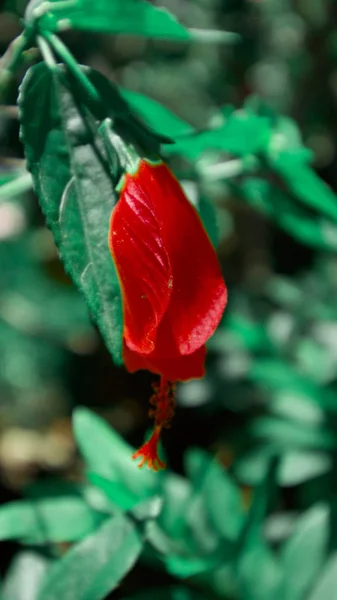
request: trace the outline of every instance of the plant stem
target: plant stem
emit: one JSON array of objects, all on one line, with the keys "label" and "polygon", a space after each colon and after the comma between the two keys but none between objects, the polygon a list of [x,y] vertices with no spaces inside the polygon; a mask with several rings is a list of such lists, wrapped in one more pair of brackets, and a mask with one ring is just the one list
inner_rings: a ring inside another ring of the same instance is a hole
[{"label": "plant stem", "polygon": [[204,165],[201,164],[198,168],[199,175],[206,179],[219,180],[223,180],[238,176],[248,171],[255,171],[258,167],[259,164],[255,157],[246,157],[243,159],[235,159],[227,161],[223,163]]},{"label": "plant stem", "polygon": [[189,32],[192,39],[202,43],[237,43],[241,41],[241,36],[234,32],[230,32],[218,30],[206,29],[189,28]]},{"label": "plant stem", "polygon": [[53,69],[57,68],[57,63],[48,43],[42,36],[37,36],[37,40],[39,47],[41,53],[45,63],[48,67],[48,68]]},{"label": "plant stem", "polygon": [[27,191],[32,188],[33,182],[30,173],[26,172],[20,176],[15,179],[14,180],[0,186],[0,201],[5,201],[17,196]]},{"label": "plant stem", "polygon": [[42,34],[50,44],[52,48],[61,59],[86,93],[91,100],[96,104],[101,104],[100,97],[95,87],[91,83],[87,77],[80,68],[76,60],[62,41],[54,34],[47,31],[43,31]]},{"label": "plant stem", "polygon": [[27,31],[25,31],[12,41],[5,53],[0,60],[0,99],[3,100],[9,85],[12,81],[16,71],[22,63],[24,59],[23,55],[24,51],[28,48],[31,42],[31,35],[27,35]]}]

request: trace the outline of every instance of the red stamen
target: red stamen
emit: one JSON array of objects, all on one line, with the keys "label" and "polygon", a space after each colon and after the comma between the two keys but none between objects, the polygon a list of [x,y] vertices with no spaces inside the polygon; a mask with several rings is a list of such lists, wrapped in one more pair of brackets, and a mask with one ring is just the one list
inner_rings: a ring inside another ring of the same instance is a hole
[{"label": "red stamen", "polygon": [[147,463],[148,467],[156,471],[163,469],[167,466],[158,456],[158,447],[160,436],[162,429],[170,427],[172,419],[174,415],[174,388],[171,382],[161,376],[160,385],[154,384],[153,388],[155,392],[150,399],[150,403],[155,407],[149,411],[149,416],[154,418],[155,426],[150,439],[143,444],[140,449],[135,452],[132,457],[134,459],[142,457],[142,459],[138,466],[141,467]]},{"label": "red stamen", "polygon": [[166,464],[159,458],[158,453],[158,447],[161,430],[162,429],[160,426],[156,426],[154,429],[150,439],[146,442],[133,454],[132,458],[135,459],[142,457],[142,459],[138,466],[140,468],[147,463],[148,467],[156,471],[166,468]]}]

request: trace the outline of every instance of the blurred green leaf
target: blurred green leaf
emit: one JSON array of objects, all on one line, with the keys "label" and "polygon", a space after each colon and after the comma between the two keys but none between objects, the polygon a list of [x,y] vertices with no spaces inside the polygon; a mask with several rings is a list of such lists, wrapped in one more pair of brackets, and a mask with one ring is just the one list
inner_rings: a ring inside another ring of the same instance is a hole
[{"label": "blurred green leaf", "polygon": [[42,498],[31,501],[25,500],[8,503],[2,506],[0,510],[0,540],[16,539],[26,544],[44,544],[50,542],[68,542],[77,541],[95,530],[102,520],[101,516],[95,513],[89,508],[80,496],[68,496],[49,498]]},{"label": "blurred green leaf", "polygon": [[213,554],[210,553],[206,556],[202,556],[198,557],[191,553],[189,556],[175,555],[174,554],[170,555],[165,558],[165,565],[168,572],[173,576],[184,579],[198,575],[213,569],[220,561],[219,553],[217,552]]},{"label": "blurred green leaf", "polygon": [[33,188],[33,182],[30,174],[24,171],[20,170],[15,172],[6,174],[2,174],[0,170],[0,202],[9,200],[14,197],[19,196]]},{"label": "blurred green leaf", "polygon": [[[21,87],[20,106],[22,133],[28,166],[32,173],[36,190],[48,224],[51,228],[67,269],[84,295],[93,314],[104,336],[105,341],[116,362],[121,363],[122,327],[121,304],[119,284],[107,242],[110,217],[116,198],[114,187],[107,165],[107,159],[97,139],[92,115],[85,114],[78,103],[70,82],[63,74],[49,72],[43,63],[29,69]],[[55,168],[59,174],[55,178]]]},{"label": "blurred green leaf", "polygon": [[319,579],[317,584],[314,587],[313,592],[309,595],[308,600],[319,600],[328,599],[335,600],[337,597],[337,556],[335,552],[328,560]]},{"label": "blurred green leaf", "polygon": [[229,153],[235,156],[245,156],[259,153],[266,145],[268,141],[270,133],[270,127],[268,119],[241,110],[234,112],[228,116],[223,116],[223,124],[217,128],[199,132],[195,132],[187,134],[173,145],[165,146],[165,153],[171,155],[180,155],[188,160],[193,161],[197,160],[203,152],[211,150],[216,150]]},{"label": "blurred green leaf", "polygon": [[147,498],[155,492],[162,476],[147,469],[139,469],[135,461],[131,459],[133,449],[102,419],[89,410],[82,408],[77,408],[74,414],[73,421],[74,434],[79,448],[85,461],[87,469],[116,484],[125,487],[128,502],[132,502],[132,494],[139,500]]},{"label": "blurred green leaf", "polygon": [[103,600],[107,594],[118,586],[121,580],[135,564],[143,548],[143,541],[134,524],[119,514],[103,524],[97,531],[74,546],[60,559],[52,566],[45,579],[37,600],[59,600],[59,598],[73,597],[77,600]]},{"label": "blurred green leaf", "polygon": [[323,180],[317,176],[313,169],[301,160],[298,160],[296,153],[288,152],[282,152],[271,164],[272,168],[276,170],[286,182],[290,190],[296,197],[300,201],[337,222],[337,197]]},{"label": "blurred green leaf", "polygon": [[201,488],[201,492],[204,498],[207,512],[211,523],[223,539],[236,540],[243,524],[244,516],[244,509],[240,491],[231,480],[225,469],[215,462],[211,462],[204,476]]},{"label": "blurred green leaf", "polygon": [[137,92],[127,90],[121,87],[120,91],[123,97],[128,103],[134,112],[141,118],[155,131],[157,131],[164,135],[174,139],[192,132],[193,131],[193,127],[181,119],[160,103],[144,95]]},{"label": "blurred green leaf", "polygon": [[187,528],[186,517],[187,511],[191,501],[193,492],[191,484],[187,479],[172,473],[168,473],[163,479],[161,485],[161,492],[164,498],[163,507],[158,519],[158,523],[165,533],[167,535],[180,542],[186,540],[186,526]]},{"label": "blurred green leaf", "polygon": [[306,512],[298,521],[292,535],[282,548],[280,557],[282,568],[284,573],[283,598],[287,598],[287,600],[303,600],[306,596],[326,560],[329,537],[329,508],[325,505],[321,504],[313,507]]},{"label": "blurred green leaf", "polygon": [[[288,487],[301,484],[309,480],[324,474],[328,472],[332,466],[332,460],[330,456],[321,452],[313,452],[306,449],[302,451],[298,450],[288,451],[286,448],[281,455],[277,476],[277,480],[280,486]],[[275,452],[275,446],[265,444],[263,446],[247,452],[234,463],[234,470],[238,478],[247,485],[254,486],[260,484],[266,475],[270,458]]]},{"label": "blurred green leaf", "polygon": [[332,450],[335,446],[335,440],[333,434],[326,429],[320,429],[305,427],[303,423],[299,423],[268,417],[263,417],[252,423],[250,429],[251,433],[258,438],[262,438],[270,441],[282,448],[298,448],[305,447]]},{"label": "blurred green leaf", "polygon": [[243,598],[250,600],[267,600],[271,598],[281,600],[280,590],[281,580],[281,570],[275,557],[264,541],[262,534],[262,525],[270,505],[274,498],[276,486],[276,478],[279,461],[271,455],[266,473],[260,485],[255,489],[252,502],[241,534],[240,545],[236,561],[238,583]]},{"label": "blurred green leaf", "polygon": [[[126,0],[122,3],[116,0],[96,0],[94,4],[89,0],[78,0],[74,2],[61,2],[59,8],[57,5],[59,0],[51,0],[55,5],[54,10],[49,6],[47,11],[39,18],[40,26],[53,31],[68,29],[76,29],[117,34],[125,34],[184,41],[191,39],[189,32],[182,26],[168,10],[158,8],[142,0]],[[28,5],[25,16],[27,21],[34,21],[38,10],[43,8],[43,0],[32,0]]]},{"label": "blurred green leaf", "polygon": [[282,573],[275,557],[264,542],[262,538],[254,540],[245,550],[239,562],[238,572],[239,588],[241,595],[240,597],[246,600],[282,600],[285,598],[281,592]]},{"label": "blurred green leaf", "polygon": [[45,557],[29,551],[22,551],[14,559],[6,575],[2,590],[1,600],[36,600],[40,586],[46,573],[51,561]]},{"label": "blurred green leaf", "polygon": [[199,200],[198,207],[198,211],[201,219],[209,237],[214,247],[217,248],[219,241],[219,227],[218,227],[216,211],[214,205],[211,200],[207,197],[201,196]]},{"label": "blurred green leaf", "polygon": [[138,501],[138,497],[133,493],[128,490],[125,484],[117,481],[112,481],[96,473],[89,473],[87,475],[90,482],[95,486],[101,490],[113,505],[117,506],[123,510],[128,510],[134,507]]},{"label": "blurred green leaf", "polygon": [[[261,178],[253,177],[247,177],[240,185],[232,184],[233,189],[251,206],[271,218],[288,233],[303,243],[315,248],[325,250],[336,250],[337,246],[336,238],[337,228],[335,223],[330,221],[322,216],[318,204],[314,207],[319,211],[317,214],[300,206],[283,190],[273,185],[268,181]],[[292,177],[296,178],[296,174]]]}]

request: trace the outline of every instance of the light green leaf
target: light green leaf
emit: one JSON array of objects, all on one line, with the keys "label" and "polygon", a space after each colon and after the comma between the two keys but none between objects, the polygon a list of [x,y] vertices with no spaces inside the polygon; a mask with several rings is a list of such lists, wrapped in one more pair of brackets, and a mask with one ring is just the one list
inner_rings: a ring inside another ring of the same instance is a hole
[{"label": "light green leaf", "polygon": [[76,600],[103,600],[108,593],[116,588],[122,579],[134,565],[143,548],[143,541],[134,524],[119,514],[102,525],[99,530],[70,549],[60,560],[56,561],[47,575],[37,600],[56,600],[70,598],[76,598]]},{"label": "light green leaf", "polygon": [[40,586],[46,573],[51,561],[35,553],[29,551],[25,551],[18,554],[14,559],[7,573],[2,590],[1,600],[36,600]]},{"label": "light green leaf", "polygon": [[[277,471],[277,480],[280,485],[285,487],[299,485],[309,480],[327,473],[332,468],[332,461],[330,456],[321,452],[311,452],[306,449],[302,451],[298,450],[282,452],[280,459],[279,467]],[[267,472],[269,461],[275,450],[274,446],[265,445],[249,452],[245,453],[243,457],[238,459],[234,466],[235,473],[239,479],[247,485],[255,486],[261,483]]]},{"label": "light green leaf", "polygon": [[337,600],[337,553],[335,552],[329,559],[327,563],[324,568],[323,572],[309,597],[309,600],[324,600],[322,599],[331,600]]},{"label": "light green leaf", "polygon": [[48,224],[52,230],[66,268],[84,295],[91,311],[101,330],[107,346],[116,362],[121,363],[122,331],[121,302],[119,284],[107,241],[111,211],[117,198],[104,150],[97,139],[93,117],[78,104],[75,93],[64,73],[55,72],[51,74],[42,62],[29,70],[22,85],[19,102],[22,134],[28,166],[33,176],[35,188]]},{"label": "light green leaf", "polygon": [[147,469],[139,469],[136,462],[132,460],[133,449],[102,419],[89,410],[79,407],[74,413],[73,422],[74,434],[80,450],[86,463],[87,469],[114,483],[114,484],[125,488],[125,497],[131,506],[132,498],[145,499],[155,493],[162,476]]},{"label": "light green leaf", "polygon": [[326,560],[329,538],[329,508],[325,505],[316,505],[304,514],[298,521],[295,527],[294,532],[282,549],[281,554],[281,563],[284,574],[283,597],[289,600],[302,600],[304,599]]},{"label": "light green leaf", "polygon": [[279,565],[274,555],[264,542],[261,537],[249,545],[239,559],[237,576],[240,593],[240,598],[247,600],[283,600],[281,593],[282,573]]},{"label": "light green leaf", "polygon": [[170,155],[174,155],[178,154],[191,161],[197,160],[203,152],[211,150],[216,150],[229,153],[235,156],[245,156],[261,152],[267,144],[270,133],[270,127],[269,120],[264,117],[260,117],[252,113],[241,110],[234,112],[224,119],[223,123],[220,127],[200,132],[191,133],[185,136],[174,144],[169,146],[165,146],[165,152]]},{"label": "light green leaf", "polygon": [[253,436],[271,442],[280,449],[299,448],[307,447],[330,450],[335,447],[336,442],[333,435],[329,430],[325,429],[310,428],[302,423],[273,418],[274,417],[262,417],[252,423],[250,430]]},{"label": "light green leaf", "polygon": [[2,506],[0,510],[0,540],[14,539],[29,544],[44,544],[50,542],[68,542],[77,541],[97,528],[103,518],[91,510],[80,496],[66,496],[43,498],[30,501],[26,500],[12,502]]},{"label": "light green leaf", "polygon": [[225,539],[233,541],[237,539],[241,528],[243,524],[244,516],[241,493],[230,478],[225,469],[215,462],[212,462],[204,476],[201,492],[204,498],[206,510],[211,523],[219,534]]}]

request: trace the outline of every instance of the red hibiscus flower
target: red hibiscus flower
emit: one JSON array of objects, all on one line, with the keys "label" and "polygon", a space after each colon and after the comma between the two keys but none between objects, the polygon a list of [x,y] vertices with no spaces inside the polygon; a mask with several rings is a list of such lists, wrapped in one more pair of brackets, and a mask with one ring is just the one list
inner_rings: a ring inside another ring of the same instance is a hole
[{"label": "red hibiscus flower", "polygon": [[153,163],[146,160],[139,160],[135,172],[125,174],[120,187],[120,198],[112,213],[110,226],[109,243],[121,286],[124,317],[124,337],[123,356],[126,368],[131,372],[146,369],[161,376],[160,383],[151,399],[154,408],[151,413],[155,420],[155,428],[152,437],[133,457],[144,457],[139,467],[146,462],[156,470],[165,466],[158,457],[157,446],[161,429],[168,426],[173,415],[173,383],[204,376],[205,343],[217,327],[227,302],[227,292],[216,254],[197,212],[187,199],[183,190],[171,171],[163,162]]}]

